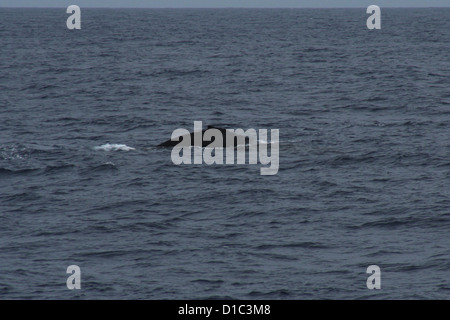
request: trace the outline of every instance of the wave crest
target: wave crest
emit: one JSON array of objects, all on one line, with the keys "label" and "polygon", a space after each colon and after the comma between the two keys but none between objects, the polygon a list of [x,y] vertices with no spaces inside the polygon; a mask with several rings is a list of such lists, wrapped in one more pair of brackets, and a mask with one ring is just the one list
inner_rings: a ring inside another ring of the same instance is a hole
[{"label": "wave crest", "polygon": [[94,147],[94,150],[101,151],[108,151],[106,152],[113,151],[131,151],[135,150],[135,148],[128,146],[124,144],[110,144],[108,143],[103,145]]}]

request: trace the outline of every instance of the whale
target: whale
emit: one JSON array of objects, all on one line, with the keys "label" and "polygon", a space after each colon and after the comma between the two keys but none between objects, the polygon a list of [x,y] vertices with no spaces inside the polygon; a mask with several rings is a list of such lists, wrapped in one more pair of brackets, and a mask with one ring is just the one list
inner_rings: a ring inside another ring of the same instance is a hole
[{"label": "whale", "polygon": [[[255,129],[251,128],[244,130],[240,128],[236,129],[227,129],[210,125],[204,130],[201,121],[194,121],[194,131],[192,132],[183,128],[176,129],[172,132],[171,139],[159,144],[158,147],[173,147],[171,154],[171,160],[175,165],[188,164],[246,164],[248,159],[248,164],[256,164],[259,160],[261,164],[266,165],[270,164],[270,167],[261,168],[261,175],[273,175],[278,172],[279,164],[279,129],[271,129],[270,134],[272,142],[268,143],[268,135],[267,129],[258,129],[259,135]],[[268,146],[270,146],[270,157],[268,151]]]},{"label": "whale", "polygon": [[206,129],[201,130],[201,142],[195,140],[195,136],[200,136],[200,131],[195,132],[191,132],[188,134],[177,136],[174,138],[161,143],[156,147],[161,147],[166,148],[181,145],[196,147],[208,147],[213,143],[215,139],[214,134],[210,140],[205,141],[203,138],[205,134],[208,130],[213,130],[209,132],[212,132],[216,133],[220,132],[222,136],[222,145],[215,145],[215,147],[221,147],[225,148],[230,147],[237,147],[238,143],[243,141],[246,146],[249,142],[249,137],[245,135],[242,135],[234,133],[234,130],[228,130],[224,128],[218,127],[212,125],[208,125]]}]

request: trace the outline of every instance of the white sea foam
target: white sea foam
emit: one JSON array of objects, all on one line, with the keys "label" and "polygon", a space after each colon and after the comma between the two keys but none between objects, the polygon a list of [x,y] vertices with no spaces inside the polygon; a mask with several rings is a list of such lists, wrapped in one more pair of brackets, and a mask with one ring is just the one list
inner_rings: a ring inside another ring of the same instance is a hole
[{"label": "white sea foam", "polygon": [[122,144],[112,144],[108,143],[103,145],[94,147],[94,150],[107,151],[131,151],[135,150],[135,148],[127,146],[128,145]]}]

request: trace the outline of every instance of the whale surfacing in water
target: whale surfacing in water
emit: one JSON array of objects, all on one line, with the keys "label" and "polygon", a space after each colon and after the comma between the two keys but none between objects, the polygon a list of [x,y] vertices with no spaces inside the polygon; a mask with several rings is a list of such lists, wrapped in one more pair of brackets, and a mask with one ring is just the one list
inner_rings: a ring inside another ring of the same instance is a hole
[{"label": "whale surfacing in water", "polygon": [[[209,125],[204,131],[201,121],[194,121],[194,131],[192,132],[183,128],[176,129],[172,132],[171,139],[158,145],[158,147],[172,147],[171,157],[172,161],[175,165],[186,164],[246,164],[248,159],[248,164],[257,164],[258,160],[264,165],[271,165],[268,167],[261,168],[261,175],[273,175],[278,172],[279,164],[279,129],[271,129],[270,135],[272,141],[268,143],[268,134],[267,129],[259,129],[259,141],[257,131],[252,128],[246,130],[240,129],[226,129]],[[270,145],[270,157],[268,150]]]},{"label": "whale surfacing in water", "polygon": [[[200,131],[196,131],[189,133],[181,135],[177,135],[175,130],[173,134],[172,133],[172,138],[158,145],[157,147],[173,147],[178,145],[181,146],[206,147],[210,146],[227,148],[225,147],[235,147],[239,144],[249,144],[249,137],[244,134],[237,134],[231,129],[226,129],[209,125],[206,129]],[[222,141],[215,141],[217,136],[222,136]]]}]

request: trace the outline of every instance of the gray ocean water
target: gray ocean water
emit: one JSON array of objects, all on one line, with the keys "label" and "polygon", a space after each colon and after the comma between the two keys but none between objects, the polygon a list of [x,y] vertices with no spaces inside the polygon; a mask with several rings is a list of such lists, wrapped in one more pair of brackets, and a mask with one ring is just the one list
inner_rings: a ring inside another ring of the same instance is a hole
[{"label": "gray ocean water", "polygon": [[[144,10],[140,9],[81,9],[81,30],[67,30],[67,15],[64,9],[0,9],[0,299],[450,299],[450,9],[382,9],[382,30],[367,30],[365,9],[215,9]],[[280,129],[280,170],[275,176],[260,176],[261,165],[173,165],[170,149],[154,148],[180,127],[192,131],[194,121],[231,128]],[[69,290],[66,285],[68,265],[78,265],[81,270],[81,290]],[[368,290],[366,268],[377,264],[381,270],[381,290]]]}]

